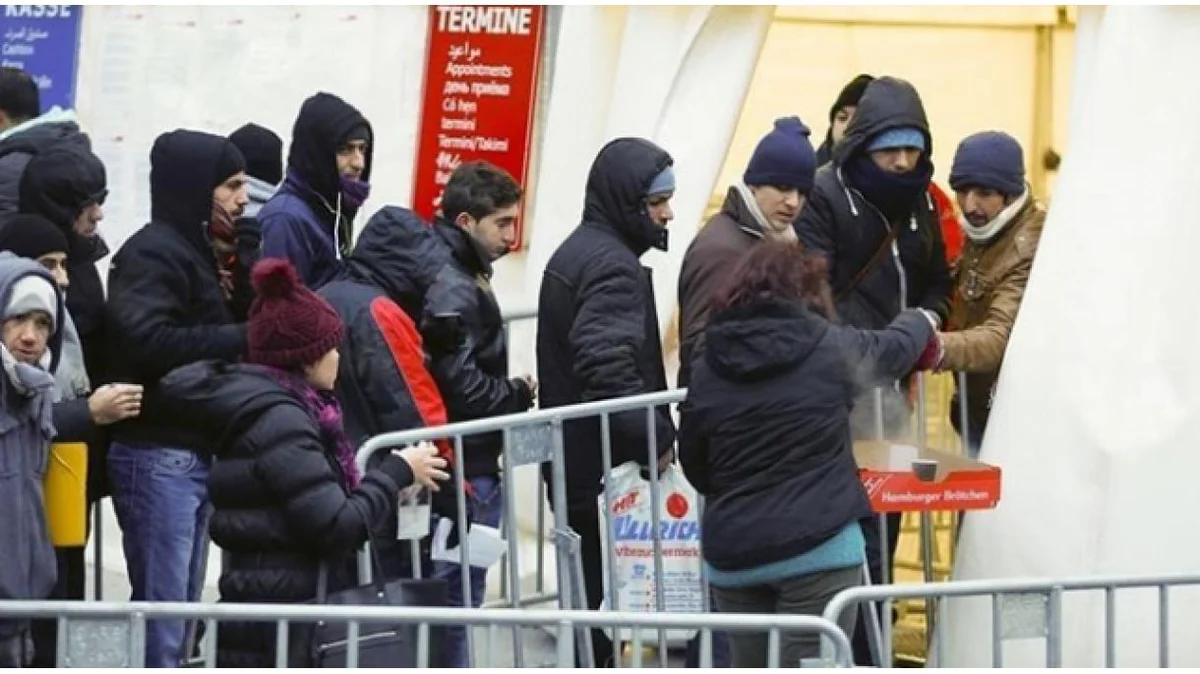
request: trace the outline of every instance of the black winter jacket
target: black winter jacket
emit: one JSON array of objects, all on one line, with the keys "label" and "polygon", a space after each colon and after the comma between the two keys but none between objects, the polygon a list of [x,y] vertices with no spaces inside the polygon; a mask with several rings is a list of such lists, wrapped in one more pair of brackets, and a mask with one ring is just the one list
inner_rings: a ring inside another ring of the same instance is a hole
[{"label": "black winter jacket", "polygon": [[[433,230],[450,251],[451,259],[438,274],[425,299],[425,317],[453,314],[459,317],[460,334],[454,345],[428,345],[432,358],[433,370],[452,422],[464,421],[523,412],[529,409],[533,402],[531,391],[522,379],[508,379],[508,355],[505,330],[499,305],[490,285],[492,267],[487,255],[466,231],[450,223],[438,221]],[[503,449],[503,433],[497,432],[484,435],[473,435],[463,439],[466,476],[497,474],[498,459]]]},{"label": "black winter jacket", "polygon": [[75,121],[48,122],[42,121],[0,141],[0,215],[19,212],[20,182],[24,171],[31,159],[47,147],[63,142],[74,144],[84,148],[90,148],[90,139],[80,129]]},{"label": "black winter jacket", "polygon": [[679,455],[688,480],[707,499],[702,524],[705,560],[722,571],[742,570],[793,558],[814,548],[851,522],[871,515],[869,502],[860,481],[852,451],[849,416],[854,399],[874,383],[894,379],[912,368],[931,335],[932,323],[917,311],[904,312],[884,331],[864,331],[832,324],[797,303],[765,300],[716,313],[706,329],[706,350],[693,364],[691,385],[681,411]]},{"label": "black winter jacket", "polygon": [[[656,226],[647,215],[644,197],[653,179],[673,161],[666,152],[643,139],[618,139],[605,146],[598,155],[589,174],[582,222],[555,251],[545,269],[539,296],[537,350],[541,408],[548,408],[660,391],[667,388],[651,273],[638,259],[651,246],[665,248],[665,230]],[[568,421],[564,426],[569,508],[595,511],[602,470],[601,428],[597,418]],[[649,461],[647,413],[641,409],[610,415],[613,466],[632,460],[645,466]],[[669,450],[675,440],[675,427],[667,405],[655,409],[655,438],[659,455]],[[551,463],[543,464],[543,477],[549,484]]]},{"label": "black winter jacket", "polygon": [[933,151],[926,114],[916,90],[908,82],[884,76],[870,83],[841,142],[834,147],[832,161],[818,169],[814,185],[795,227],[800,240],[810,251],[826,255],[830,262],[830,280],[836,297],[848,291],[854,278],[883,244],[892,226],[901,228],[890,251],[836,307],[840,321],[864,329],[884,328],[903,308],[921,307],[936,312],[944,322],[949,310],[950,277],[935,203],[928,190],[919,197],[908,217],[891,223],[845,179],[842,170],[848,161],[864,153],[867,141],[895,127],[917,127],[925,133],[927,154]]},{"label": "black winter jacket", "polygon": [[70,284],[66,302],[80,339],[88,375],[94,387],[106,382],[104,369],[107,353],[104,287],[96,264],[109,254],[109,249],[99,234],[87,238],[75,232],[74,225],[82,205],[89,202],[102,202],[107,193],[106,171],[103,163],[90,149],[87,144],[71,137],[44,148],[29,160],[19,183],[20,213],[41,215],[58,226],[68,238],[68,276]]},{"label": "black winter jacket", "polygon": [[159,138],[151,154],[151,222],[132,235],[115,255],[109,271],[109,298],[107,306],[110,351],[109,366],[112,380],[145,385],[141,416],[114,426],[114,440],[135,445],[169,446],[208,451],[202,439],[158,408],[157,381],[169,371],[192,362],[209,359],[238,361],[246,350],[245,326],[235,323],[219,281],[215,255],[203,228],[211,215],[213,188],[229,176],[216,176],[219,157],[233,145],[223,137],[191,131],[177,131]]},{"label": "black winter jacket", "polygon": [[[217,450],[208,481],[208,493],[214,509],[210,525],[211,540],[228,554],[219,582],[220,601],[246,603],[302,603],[315,598],[320,561],[328,563],[330,593],[355,585],[354,555],[368,539],[368,529],[394,514],[399,490],[411,485],[414,477],[405,460],[389,455],[376,470],[367,471],[357,489],[344,488],[335,448],[326,445],[316,424],[299,400],[258,366],[202,361],[177,369],[161,380],[162,404]],[[274,665],[274,624],[224,622],[218,628],[218,661],[221,667],[269,667]]]}]

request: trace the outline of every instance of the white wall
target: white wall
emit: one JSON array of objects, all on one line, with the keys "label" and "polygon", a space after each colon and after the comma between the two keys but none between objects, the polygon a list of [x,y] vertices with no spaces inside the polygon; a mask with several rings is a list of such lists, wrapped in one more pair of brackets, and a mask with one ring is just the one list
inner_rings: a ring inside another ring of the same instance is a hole
[{"label": "white wall", "polygon": [[[1200,326],[1191,278],[1200,232],[1180,209],[1180,198],[1200,186],[1200,133],[1183,121],[1200,117],[1200,83],[1177,74],[1200,57],[1200,9],[1192,7],[1110,6],[1101,19],[1083,11],[1079,57],[1085,61],[1073,105],[1072,152],[1067,155],[1021,311],[1010,342],[981,458],[1004,468],[1003,496],[995,511],[966,516],[954,579],[1043,578],[1119,575],[1194,574],[1200,566],[1200,546],[1192,536],[1200,499],[1194,480],[1200,468],[1200,356],[1194,341]],[[1116,593],[1116,665],[1124,667],[1158,666],[1158,593],[1150,588]],[[1104,665],[1104,595],[1071,593],[1063,601],[1063,666],[1095,667]],[[987,666],[990,662],[991,609],[982,601],[952,601],[947,615],[947,667]],[[1200,587],[1171,592],[1168,612],[1171,665],[1200,667],[1200,643],[1194,636]],[[1046,653],[1043,639],[1009,641],[1004,652],[1006,666],[1042,667]],[[1112,161],[1114,130],[1156,129],[1155,142],[1139,144],[1136,161]]]}]

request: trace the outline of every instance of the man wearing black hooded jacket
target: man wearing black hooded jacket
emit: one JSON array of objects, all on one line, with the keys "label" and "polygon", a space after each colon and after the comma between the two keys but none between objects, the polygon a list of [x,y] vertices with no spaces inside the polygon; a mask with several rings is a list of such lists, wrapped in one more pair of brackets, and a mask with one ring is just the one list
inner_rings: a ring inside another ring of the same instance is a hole
[{"label": "man wearing black hooded jacket", "polygon": [[[669,201],[674,192],[673,160],[667,152],[643,138],[619,138],[607,144],[598,154],[589,173],[582,222],[554,252],[544,271],[538,305],[537,359],[543,409],[641,394],[667,389],[651,272],[638,259],[650,248],[667,250],[667,225],[673,216]],[[568,523],[582,538],[581,556],[589,608],[598,608],[603,600],[602,567],[597,499],[601,491],[602,465],[601,430],[596,417],[565,422],[564,431]],[[644,466],[650,463],[646,411],[638,409],[609,416],[613,466],[632,460]],[[655,410],[655,446],[661,465],[670,460],[676,429],[666,405]],[[602,630],[591,630],[596,666],[605,666],[612,658],[612,645]],[[543,479],[551,485],[550,463],[543,464]]]},{"label": "man wearing black hooded jacket", "polygon": [[[842,140],[834,148],[831,162],[818,169],[808,204],[795,224],[800,241],[812,252],[826,255],[830,265],[830,282],[835,297],[837,317],[842,323],[861,329],[884,329],[903,309],[920,308],[932,312],[943,323],[949,311],[950,277],[936,205],[929,191],[934,168],[931,160],[932,138],[923,105],[915,88],[908,81],[886,76],[869,82]],[[906,437],[910,410],[901,385],[883,389],[881,413],[885,435],[894,438]],[[876,435],[876,399],[871,394],[857,403],[852,416],[852,431],[858,439]],[[873,517],[863,521],[873,582],[882,582],[882,564],[878,521]],[[892,560],[898,539],[900,516],[888,516],[887,559]],[[856,653],[862,654],[865,633],[856,634]]]},{"label": "man wearing black hooded jacket", "polygon": [[283,258],[291,262],[307,286],[316,290],[333,279],[341,272],[351,247],[353,219],[369,195],[374,136],[370,124],[357,109],[331,93],[319,92],[305,101],[295,122],[284,182],[256,215],[261,227],[263,257]]},{"label": "man wearing black hooded jacket", "polygon": [[[157,137],[150,154],[151,221],[131,236],[114,256],[109,275],[110,372],[114,380],[145,385],[141,417],[115,425],[108,460],[114,507],[121,528],[134,601],[198,601],[204,578],[209,507],[206,484],[211,453],[215,448],[166,410],[158,390],[158,381],[171,370],[201,360],[239,361],[246,349],[246,325],[235,323],[230,306],[232,292],[227,253],[236,249],[234,222],[248,201],[244,158],[225,137],[179,129]],[[179,667],[184,657],[185,624],[180,619],[147,622],[145,664],[149,667]]]}]

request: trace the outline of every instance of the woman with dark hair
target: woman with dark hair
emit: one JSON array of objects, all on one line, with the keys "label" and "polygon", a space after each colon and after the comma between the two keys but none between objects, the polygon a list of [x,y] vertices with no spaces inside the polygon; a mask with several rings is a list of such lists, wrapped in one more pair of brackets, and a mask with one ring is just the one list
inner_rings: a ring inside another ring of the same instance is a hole
[{"label": "woman with dark hair", "polygon": [[[681,409],[679,453],[687,478],[707,500],[702,525],[706,569],[718,612],[820,615],[828,601],[841,590],[861,584],[865,548],[859,521],[872,513],[853,458],[849,419],[854,400],[876,383],[891,381],[911,371],[923,353],[936,352],[935,319],[921,310],[904,311],[884,330],[870,331],[835,325],[825,258],[807,255],[800,246],[764,242],[744,255],[719,294],[705,335],[706,351],[695,361],[688,397]],[[765,667],[767,634],[730,633],[734,667]],[[819,654],[819,638],[810,634],[783,634],[781,664],[793,667]],[[852,634],[857,612],[848,610],[841,618],[842,629]]]}]

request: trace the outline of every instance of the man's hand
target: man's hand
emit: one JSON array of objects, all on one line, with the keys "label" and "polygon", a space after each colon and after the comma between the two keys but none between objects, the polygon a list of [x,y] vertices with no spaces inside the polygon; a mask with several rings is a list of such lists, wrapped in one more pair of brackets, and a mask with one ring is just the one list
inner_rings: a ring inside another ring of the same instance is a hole
[{"label": "man's hand", "polygon": [[136,417],[140,413],[143,391],[143,386],[132,384],[110,384],[99,387],[88,399],[88,408],[94,423],[100,426],[106,426],[129,418]]},{"label": "man's hand", "polygon": [[526,374],[520,378],[527,386],[532,398],[536,401],[538,393],[538,383],[532,374]]}]

